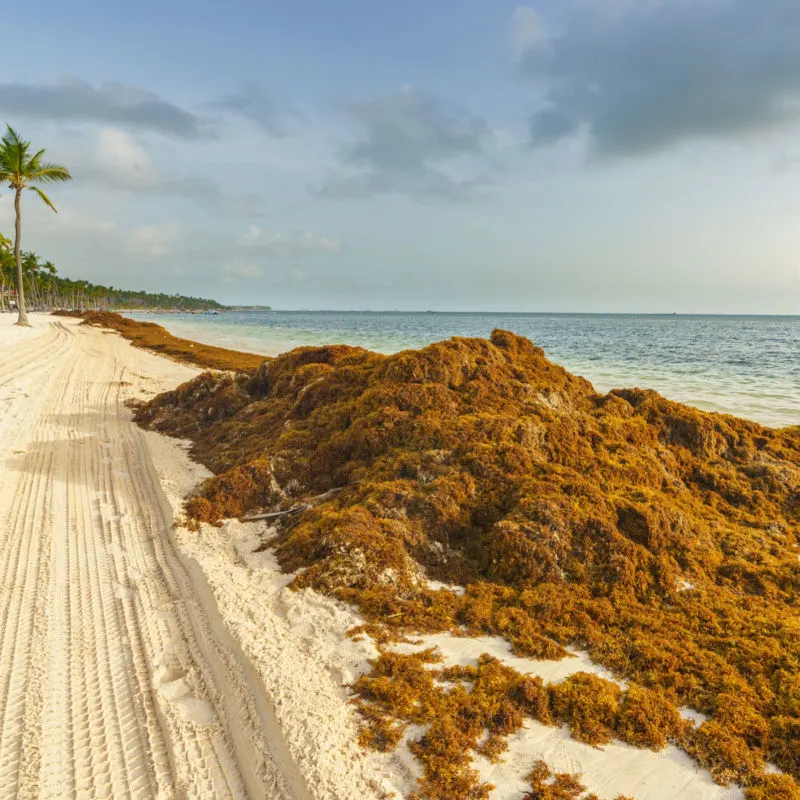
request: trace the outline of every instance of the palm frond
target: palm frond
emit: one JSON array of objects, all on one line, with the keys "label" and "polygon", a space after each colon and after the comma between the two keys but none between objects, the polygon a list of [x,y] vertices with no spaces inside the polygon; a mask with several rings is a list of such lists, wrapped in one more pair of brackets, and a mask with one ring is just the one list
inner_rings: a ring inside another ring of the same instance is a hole
[{"label": "palm frond", "polygon": [[33,182],[49,183],[56,182],[63,182],[71,180],[72,176],[67,168],[61,165],[46,162],[37,165],[38,169],[28,172],[26,177],[28,181]]},{"label": "palm frond", "polygon": [[24,141],[10,125],[6,125],[6,131],[0,142],[0,182],[9,184],[12,189],[31,188],[55,212],[55,207],[47,195],[28,184],[35,183],[52,183],[69,181],[72,177],[68,169],[61,165],[44,161],[45,150],[41,149],[29,157],[30,142]]},{"label": "palm frond", "polygon": [[6,133],[3,137],[4,142],[7,140],[17,146],[23,146],[30,143],[25,143],[21,138],[14,128],[13,128],[8,124],[6,124]]},{"label": "palm frond", "polygon": [[0,151],[2,151],[2,158],[0,158],[0,171],[6,171],[12,173],[20,173],[24,171],[24,166],[28,158],[28,152],[30,148],[30,142],[22,140],[18,133],[9,125],[6,125],[7,130],[0,143]]},{"label": "palm frond", "polygon": [[12,176],[17,173],[18,157],[17,151],[10,147],[6,146],[4,139],[0,144],[0,179],[4,182],[9,182]]},{"label": "palm frond", "polygon": [[46,149],[42,149],[27,160],[26,165],[26,171],[35,171],[39,169],[41,165],[41,161]]},{"label": "palm frond", "polygon": [[57,213],[57,210],[52,202],[42,190],[35,186],[28,186],[27,188],[31,191],[35,192],[46,204],[49,207],[55,212]]}]

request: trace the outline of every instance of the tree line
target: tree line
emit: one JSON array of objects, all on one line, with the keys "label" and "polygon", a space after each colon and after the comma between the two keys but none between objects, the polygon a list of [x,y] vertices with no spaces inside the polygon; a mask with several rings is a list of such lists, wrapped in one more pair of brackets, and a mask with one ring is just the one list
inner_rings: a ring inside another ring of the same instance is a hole
[{"label": "tree line", "polygon": [[[26,309],[33,311],[49,311],[62,309],[77,310],[127,310],[141,308],[172,309],[186,311],[218,310],[224,307],[214,300],[177,294],[153,293],[140,290],[128,290],[97,284],[84,280],[74,280],[60,275],[52,261],[44,260],[31,251],[23,251],[21,255],[23,294],[26,299]],[[16,268],[15,257],[9,240],[0,233],[0,312],[18,310]]]}]

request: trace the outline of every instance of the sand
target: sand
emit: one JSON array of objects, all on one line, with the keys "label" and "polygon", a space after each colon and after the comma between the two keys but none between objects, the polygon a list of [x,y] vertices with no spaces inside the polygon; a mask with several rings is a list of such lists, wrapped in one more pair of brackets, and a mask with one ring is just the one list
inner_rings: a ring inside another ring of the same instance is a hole
[{"label": "sand", "polygon": [[191,376],[191,370],[134,350],[117,336],[81,328],[72,320],[34,316],[31,332],[11,327],[11,314],[0,316],[0,438],[3,481],[0,485],[0,720],[0,797],[17,797],[291,797],[288,780],[274,760],[256,692],[236,654],[224,646],[198,597],[203,593],[171,541],[172,510],[161,489],[142,433],[132,423],[124,401],[132,395],[159,390]]},{"label": "sand", "polygon": [[252,669],[207,606],[214,606],[204,582],[177,550],[172,537],[173,512],[156,473],[143,433],[131,423],[126,398],[158,391],[191,377],[193,371],[132,348],[119,337],[77,326],[76,321],[34,316],[30,332],[11,327],[12,315],[0,315],[0,637],[0,797],[121,797],[144,798],[305,797],[303,781],[293,764],[281,759],[285,751],[261,683],[252,679]]},{"label": "sand", "polygon": [[[79,326],[78,320],[32,315],[33,329],[14,328],[12,314],[0,316],[0,798],[269,798],[277,800],[377,800],[408,797],[420,772],[406,745],[389,757],[360,749],[357,743],[358,720],[347,689],[378,652],[367,637],[353,642],[344,633],[362,621],[351,608],[308,590],[292,592],[269,550],[260,547],[270,534],[263,523],[229,523],[192,532],[175,524],[184,496],[208,473],[188,459],[184,444],[136,428],[125,402],[169,389],[197,371],[132,347],[117,334]],[[709,776],[673,747],[656,754],[615,743],[601,750],[572,741],[565,730],[530,723],[513,738],[503,763],[476,762],[483,776],[496,785],[492,800],[519,798],[524,790],[523,776],[539,756],[556,769],[583,773],[584,782],[604,799],[623,791],[643,800],[695,797],[705,800],[736,800],[741,790],[714,786]],[[445,636],[432,639],[451,663],[466,663],[489,651],[521,670],[557,681],[579,669],[605,674],[582,654],[558,663],[513,658],[506,644],[497,639],[463,640]],[[408,729],[406,742],[424,730]]]},{"label": "sand", "polygon": [[[419,770],[399,756],[384,756],[358,747],[358,722],[347,687],[370,668],[368,661],[379,654],[369,637],[354,642],[345,632],[364,622],[351,607],[310,590],[294,591],[286,587],[295,576],[281,572],[272,552],[262,546],[271,533],[263,523],[243,523],[229,519],[221,528],[203,524],[198,532],[177,526],[174,535],[179,547],[210,587],[220,616],[270,696],[276,728],[280,729],[286,755],[305,783],[305,790],[296,792],[297,800],[361,798],[375,800],[406,797],[413,789]],[[165,492],[178,515],[185,494],[209,473],[186,456],[184,446],[153,432],[144,433]]]}]

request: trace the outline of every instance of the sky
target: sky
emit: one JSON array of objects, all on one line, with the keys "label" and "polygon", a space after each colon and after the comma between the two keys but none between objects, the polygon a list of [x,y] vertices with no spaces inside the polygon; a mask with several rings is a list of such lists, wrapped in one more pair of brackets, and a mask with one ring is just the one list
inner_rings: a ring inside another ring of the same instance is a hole
[{"label": "sky", "polygon": [[[32,194],[25,198],[23,242],[68,276],[121,287],[211,297],[228,304],[269,305],[273,308],[800,314],[800,2],[787,0],[544,0],[526,5],[504,0],[340,0],[169,0],[70,0],[29,0],[4,8],[3,29],[35,31],[35,36],[6,36],[0,88],[0,118],[74,174],[71,184],[52,187],[56,216]],[[13,206],[7,190],[0,190],[0,232],[12,233]]]}]

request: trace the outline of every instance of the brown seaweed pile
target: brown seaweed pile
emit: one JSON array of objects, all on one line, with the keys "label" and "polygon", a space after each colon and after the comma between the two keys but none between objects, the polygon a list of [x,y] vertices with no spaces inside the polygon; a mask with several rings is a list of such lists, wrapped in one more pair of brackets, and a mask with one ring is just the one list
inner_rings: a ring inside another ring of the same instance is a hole
[{"label": "brown seaweed pile", "polygon": [[149,350],[182,362],[192,364],[206,369],[254,372],[265,360],[263,356],[231,350],[199,343],[174,336],[161,326],[151,322],[133,320],[114,312],[88,311],[90,312],[55,312],[56,315],[80,317],[84,320],[83,324],[115,330],[137,347]]},{"label": "brown seaweed pile", "polygon": [[[137,412],[142,424],[194,441],[194,456],[217,473],[186,506],[190,517],[203,521],[286,507],[339,486],[344,489],[296,517],[280,536],[277,551],[286,570],[304,569],[295,581],[358,604],[369,621],[401,631],[451,631],[502,635],[521,656],[558,658],[571,643],[587,649],[593,659],[659,696],[659,713],[637,722],[619,711],[628,700],[599,685],[572,686],[548,695],[548,709],[589,742],[607,735],[650,742],[677,741],[722,782],[735,779],[750,787],[748,797],[799,798],[800,758],[800,428],[777,430],[725,415],[704,413],[639,388],[598,395],[589,383],[553,364],[529,340],[496,330],[490,340],[454,339],[389,357],[350,347],[301,348],[262,364],[254,374],[207,374],[151,401]],[[360,699],[378,737],[409,719],[401,699],[376,704],[360,685]],[[710,716],[689,738],[675,728],[674,707],[688,705]],[[463,596],[428,588],[426,577],[466,586]],[[764,761],[776,763],[788,776],[767,776]],[[443,742],[430,740],[424,746],[432,755]],[[426,796],[444,796],[430,783]]]}]

